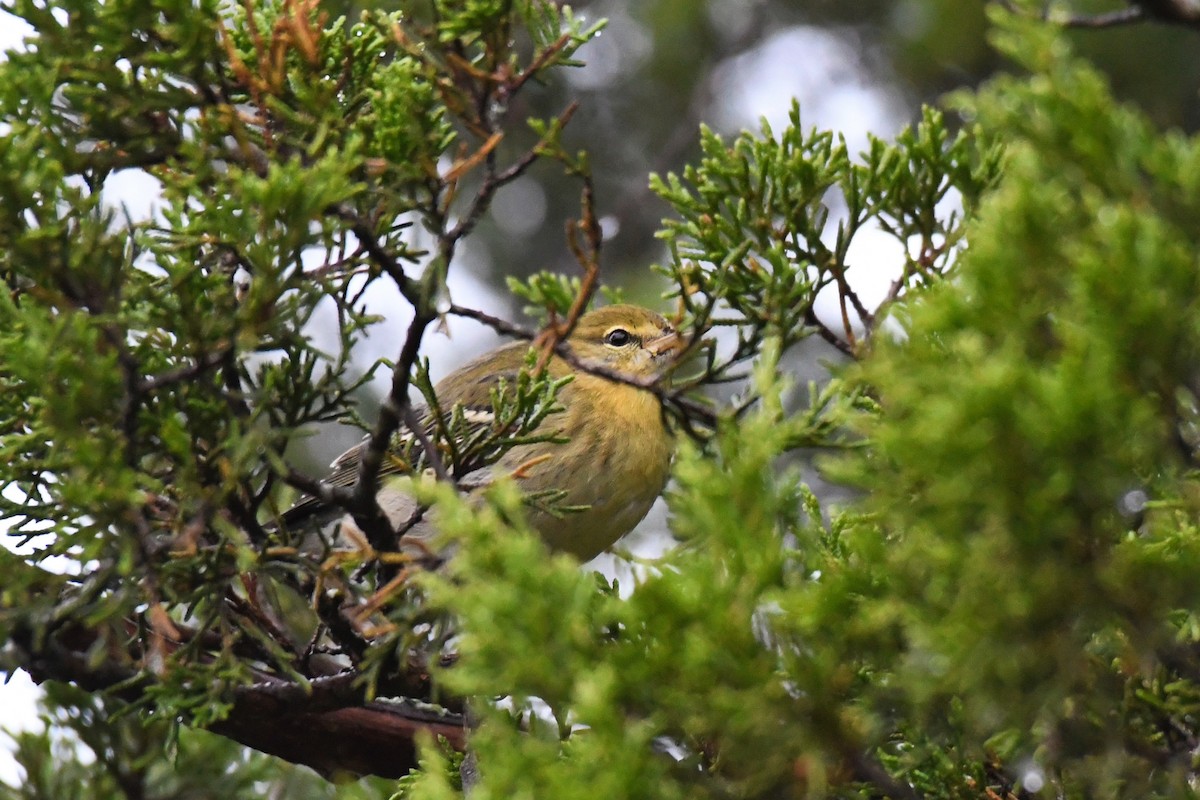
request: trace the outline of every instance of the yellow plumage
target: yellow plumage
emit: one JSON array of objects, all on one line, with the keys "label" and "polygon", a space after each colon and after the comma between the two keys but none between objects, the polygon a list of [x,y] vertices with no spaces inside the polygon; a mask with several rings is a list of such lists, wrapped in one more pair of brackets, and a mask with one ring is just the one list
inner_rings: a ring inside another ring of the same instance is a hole
[{"label": "yellow plumage", "polygon": [[[673,445],[657,398],[642,386],[654,383],[675,363],[684,343],[663,316],[633,305],[613,305],[582,315],[566,344],[581,369],[555,354],[545,367],[552,378],[575,376],[557,394],[564,411],[547,416],[535,434],[554,433],[570,440],[565,443],[540,442],[512,447],[496,464],[465,477],[461,484],[471,490],[502,476],[512,476],[525,494],[562,489],[561,505],[585,507],[578,511],[558,515],[534,506],[529,509],[529,522],[552,549],[568,552],[586,561],[609,547],[643,518],[667,481]],[[513,378],[523,366],[529,344],[521,342],[495,349],[450,374],[434,388],[439,404],[447,412],[457,404],[467,409],[491,409],[490,392],[502,377]],[[378,502],[395,527],[409,524],[417,506],[397,482],[382,476]],[[355,478],[361,445],[336,460],[330,482],[345,485]],[[405,538],[426,539],[437,521],[431,518],[411,527]],[[635,385],[588,372],[586,368],[612,373],[642,384]],[[403,472],[395,464],[385,472]]]}]

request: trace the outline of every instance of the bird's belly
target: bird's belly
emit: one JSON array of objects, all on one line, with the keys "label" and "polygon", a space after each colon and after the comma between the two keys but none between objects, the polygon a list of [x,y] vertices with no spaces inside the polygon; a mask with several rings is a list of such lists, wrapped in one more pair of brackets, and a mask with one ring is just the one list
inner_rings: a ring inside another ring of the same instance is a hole
[{"label": "bird's belly", "polygon": [[587,561],[606,550],[638,524],[646,516],[656,496],[648,496],[625,502],[619,507],[612,507],[611,503],[599,501],[584,510],[574,511],[557,516],[539,510],[530,514],[530,522],[551,549],[570,553],[583,561]]},{"label": "bird's belly", "polygon": [[[576,464],[557,463],[554,468],[563,486],[573,487],[560,505],[581,508],[557,514],[539,509],[530,509],[529,522],[552,549],[569,552],[585,562],[610,547],[643,519],[664,487],[669,471],[671,451],[667,445],[648,453],[642,451],[635,454],[624,452],[629,439],[621,441],[608,452],[599,452],[597,448],[589,448],[586,460]],[[549,485],[554,485],[553,479],[546,479]],[[555,464],[552,457],[546,464]]]}]

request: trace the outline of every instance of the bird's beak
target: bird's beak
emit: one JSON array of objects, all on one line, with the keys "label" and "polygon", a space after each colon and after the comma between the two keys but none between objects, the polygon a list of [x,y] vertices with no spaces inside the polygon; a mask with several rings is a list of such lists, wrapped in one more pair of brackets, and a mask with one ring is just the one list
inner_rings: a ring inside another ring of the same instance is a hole
[{"label": "bird's beak", "polygon": [[684,345],[682,337],[675,331],[671,331],[646,342],[642,345],[649,351],[656,360],[662,358],[673,359],[681,353]]}]

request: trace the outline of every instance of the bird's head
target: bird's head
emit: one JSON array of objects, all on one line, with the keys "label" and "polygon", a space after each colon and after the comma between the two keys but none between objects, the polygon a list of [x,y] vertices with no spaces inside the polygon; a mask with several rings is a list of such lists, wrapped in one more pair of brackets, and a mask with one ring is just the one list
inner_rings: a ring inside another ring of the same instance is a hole
[{"label": "bird's head", "polygon": [[581,316],[567,341],[571,351],[585,364],[620,373],[638,381],[652,381],[662,376],[674,363],[684,348],[683,338],[661,314],[638,306],[619,304],[597,309]]}]

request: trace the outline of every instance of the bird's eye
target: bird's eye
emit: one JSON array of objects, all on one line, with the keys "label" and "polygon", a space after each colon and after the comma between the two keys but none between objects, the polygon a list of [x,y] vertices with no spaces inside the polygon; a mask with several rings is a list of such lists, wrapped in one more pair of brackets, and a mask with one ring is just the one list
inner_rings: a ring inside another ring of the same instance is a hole
[{"label": "bird's eye", "polygon": [[605,343],[611,346],[618,347],[623,347],[627,345],[632,341],[633,337],[627,330],[621,328],[617,328],[608,332],[604,338]]}]

